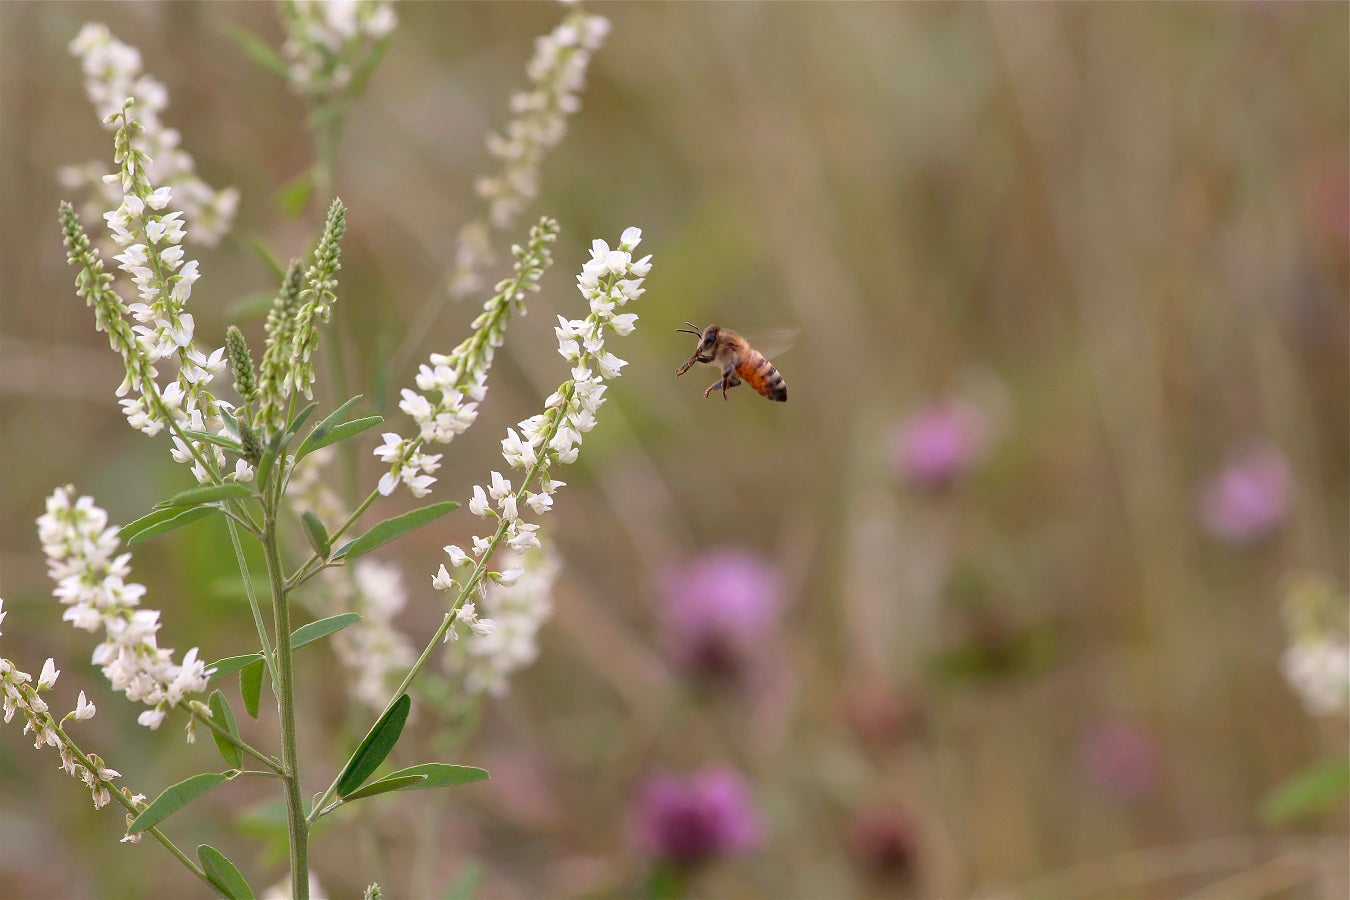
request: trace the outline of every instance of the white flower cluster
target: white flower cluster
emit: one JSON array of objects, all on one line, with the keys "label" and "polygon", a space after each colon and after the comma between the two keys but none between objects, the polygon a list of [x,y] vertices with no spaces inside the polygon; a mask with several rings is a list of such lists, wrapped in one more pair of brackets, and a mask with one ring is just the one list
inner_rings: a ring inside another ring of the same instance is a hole
[{"label": "white flower cluster", "polygon": [[514,277],[498,284],[496,294],[484,304],[483,311],[471,324],[476,331],[449,354],[431,354],[428,364],[421,365],[415,382],[422,393],[403,388],[400,408],[418,424],[419,436],[408,440],[393,432],[383,434],[385,443],[375,450],[375,455],[391,467],[381,478],[378,487],[380,494],[389,496],[402,481],[416,498],[425,496],[436,479],[429,474],[439,468],[442,454],[424,454],[421,449],[426,442],[447,444],[471,426],[487,390],[487,377],[497,348],[503,345],[511,313],[525,314],[525,294],[538,291],[540,278],[551,262],[550,244],[557,239],[557,222],[546,217],[532,228],[527,246],[514,246]]},{"label": "white flower cluster", "polygon": [[[605,350],[604,341],[607,330],[625,336],[633,331],[637,316],[617,311],[644,293],[643,282],[651,268],[650,255],[634,261],[632,254],[641,241],[641,230],[632,226],[623,232],[618,249],[611,250],[604,240],[593,241],[590,258],[577,279],[579,289],[588,302],[591,312],[585,320],[568,320],[560,316],[556,332],[560,354],[572,364],[571,377],[545,403],[545,413],[530,417],[509,430],[502,444],[503,457],[510,467],[524,471],[519,489],[497,471],[492,472],[489,486],[475,485],[468,506],[471,513],[482,518],[496,518],[500,521],[493,536],[474,536],[470,553],[455,545],[445,547],[453,568],[471,568],[468,583],[459,586],[442,565],[433,585],[440,589],[471,587],[482,576],[492,553],[502,540],[516,553],[539,548],[538,525],[522,521],[522,504],[539,516],[552,507],[552,494],[566,483],[550,478],[551,463],[571,463],[577,459],[583,435],[595,426],[597,409],[604,403],[605,379],[617,377],[626,362]],[[488,580],[508,587],[523,574],[518,568],[504,573],[486,572]],[[529,490],[538,479],[538,492]]]},{"label": "white flower cluster", "polygon": [[[61,768],[73,777],[82,781],[91,791],[92,800],[96,809],[106,806],[111,800],[111,780],[120,776],[119,772],[106,767],[97,756],[81,754],[63,733],[49,711],[49,706],[38,694],[51,690],[60,674],[51,658],[47,658],[35,685],[31,675],[17,668],[10,660],[0,657],[0,701],[3,705],[3,721],[8,724],[17,712],[21,712],[25,720],[24,734],[33,733],[38,750],[45,745],[57,749],[61,760]],[[88,720],[96,714],[95,706],[86,699],[85,693],[80,691],[76,707],[62,719]],[[7,617],[0,598],[0,624]],[[144,801],[143,795],[136,795],[134,802]]]},{"label": "white flower cluster", "polygon": [[1308,712],[1316,716],[1325,716],[1350,707],[1350,644],[1330,638],[1300,640],[1287,648],[1283,655],[1281,668],[1285,678],[1298,694]]},{"label": "white flower cluster", "polygon": [[[135,143],[149,156],[148,175],[151,182],[172,188],[180,206],[194,225],[193,239],[205,245],[215,245],[230,228],[238,205],[239,195],[237,189],[214,190],[196,175],[193,158],[180,147],[181,137],[177,130],[164,126],[159,117],[168,104],[168,93],[165,85],[142,71],[141,52],[117,39],[100,23],[87,23],[68,47],[71,53],[81,59],[87,93],[99,115],[104,120],[118,112],[128,97],[136,97],[142,129]],[[71,188],[92,187],[101,197],[86,210],[89,218],[118,201],[116,189],[105,182],[106,169],[97,162],[64,168],[59,175],[64,186]]]},{"label": "white flower cluster", "polygon": [[334,651],[349,672],[351,697],[376,709],[382,709],[388,701],[391,676],[406,670],[417,658],[417,651],[408,638],[393,625],[393,618],[406,607],[407,595],[401,571],[396,565],[361,558],[351,570],[335,569],[328,572],[325,580],[332,588],[333,613],[351,611],[362,615],[359,621],[334,635]]},{"label": "white flower cluster", "polygon": [[208,685],[204,663],[197,658],[197,647],[187,651],[180,666],[174,663],[172,649],[157,647],[156,634],[160,626],[158,610],[139,609],[145,586],[125,580],[130,574],[131,553],[118,554],[117,528],[108,526],[107,514],[86,495],[75,500],[73,487],[58,488],[47,500],[46,513],[37,520],[39,536],[48,560],[48,574],[57,584],[53,594],[67,607],[62,619],[85,631],[105,630],[105,639],[93,652],[92,661],[100,666],[115,690],[125,693],[129,699],[153,707],[139,715],[138,723],[154,729],[161,724],[168,710],[190,695],[204,692]]},{"label": "white flower cluster", "polygon": [[561,566],[557,557],[547,545],[533,560],[518,554],[507,554],[505,576],[487,587],[481,602],[483,613],[489,615],[495,627],[485,633],[476,631],[472,639],[456,645],[450,664],[452,668],[463,673],[466,689],[473,694],[487,693],[499,697],[507,694],[509,677],[512,673],[533,663],[538,654],[537,633],[552,612],[552,588]]},{"label": "white flower cluster", "polygon": [[351,84],[353,75],[368,61],[375,45],[393,31],[398,22],[391,3],[386,0],[283,0],[282,14],[287,33],[282,49],[290,65],[290,80],[295,90],[305,95],[322,99],[341,93]]},{"label": "white flower cluster", "polygon": [[[488,220],[500,231],[512,226],[517,216],[539,192],[539,172],[546,154],[561,142],[566,133],[567,117],[580,109],[579,93],[585,88],[586,73],[592,54],[603,45],[611,27],[607,18],[577,10],[569,14],[552,32],[536,39],[534,54],[525,69],[532,89],[513,93],[509,106],[515,117],[506,125],[505,136],[494,131],[487,136],[488,151],[503,163],[498,173],[476,179],[475,191],[489,203]],[[452,297],[464,297],[481,287],[479,271],[492,260],[488,228],[480,220],[466,224],[458,235],[455,265],[449,279],[449,291]]]}]

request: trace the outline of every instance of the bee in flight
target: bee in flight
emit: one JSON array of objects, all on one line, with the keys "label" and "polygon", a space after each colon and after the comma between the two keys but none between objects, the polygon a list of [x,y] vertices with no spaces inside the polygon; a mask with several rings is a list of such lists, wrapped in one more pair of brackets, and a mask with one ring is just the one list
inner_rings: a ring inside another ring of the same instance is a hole
[{"label": "bee in flight", "polygon": [[772,363],[738,334],[713,324],[701,330],[691,322],[690,329],[676,329],[680,333],[689,333],[698,337],[699,342],[693,356],[675,372],[677,376],[683,375],[697,362],[715,365],[721,369],[721,378],[705,391],[705,400],[714,390],[720,390],[725,401],[728,389],[745,382],[761,395],[773,401],[787,402],[787,391],[784,379]]}]

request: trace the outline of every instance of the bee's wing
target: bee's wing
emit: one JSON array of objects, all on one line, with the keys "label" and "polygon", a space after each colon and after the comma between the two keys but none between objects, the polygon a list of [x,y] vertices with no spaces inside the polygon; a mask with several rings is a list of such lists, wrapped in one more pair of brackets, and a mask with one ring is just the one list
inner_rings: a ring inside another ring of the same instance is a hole
[{"label": "bee's wing", "polygon": [[764,356],[771,359],[786,353],[794,346],[801,332],[801,327],[781,327],[777,328],[764,328],[751,330],[741,334],[750,345]]}]

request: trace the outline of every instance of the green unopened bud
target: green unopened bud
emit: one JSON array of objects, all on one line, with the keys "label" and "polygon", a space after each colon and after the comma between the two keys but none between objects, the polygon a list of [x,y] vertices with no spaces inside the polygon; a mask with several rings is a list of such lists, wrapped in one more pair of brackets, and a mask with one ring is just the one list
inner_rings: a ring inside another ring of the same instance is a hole
[{"label": "green unopened bud", "polygon": [[256,399],[258,390],[254,366],[244,336],[238,327],[231,325],[226,332],[226,345],[229,362],[236,390],[245,403],[251,403]]},{"label": "green unopened bud", "polygon": [[256,465],[262,457],[264,450],[264,445],[257,432],[249,422],[246,416],[241,414],[237,419],[240,440],[243,448],[243,456],[249,462]]}]

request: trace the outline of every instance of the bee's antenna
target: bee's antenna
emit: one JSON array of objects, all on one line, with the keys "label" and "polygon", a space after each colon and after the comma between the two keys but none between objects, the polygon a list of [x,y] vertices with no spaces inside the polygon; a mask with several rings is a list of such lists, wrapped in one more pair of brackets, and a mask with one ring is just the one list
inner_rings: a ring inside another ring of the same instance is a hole
[{"label": "bee's antenna", "polygon": [[682,329],[676,329],[676,333],[689,333],[701,337],[701,332],[696,330]]},{"label": "bee's antenna", "polygon": [[687,321],[685,324],[689,325],[692,328],[701,333],[701,330],[698,325]]}]

